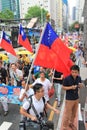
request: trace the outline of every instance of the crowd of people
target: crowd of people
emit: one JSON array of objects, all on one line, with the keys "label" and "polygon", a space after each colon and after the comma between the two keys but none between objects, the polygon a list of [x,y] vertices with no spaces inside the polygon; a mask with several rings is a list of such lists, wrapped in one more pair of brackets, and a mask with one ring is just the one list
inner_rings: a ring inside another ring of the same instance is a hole
[{"label": "crowd of people", "polygon": [[[20,113],[22,116],[21,120],[24,120],[25,118],[29,118],[33,121],[35,121],[38,119],[37,118],[31,106],[30,110],[29,108],[30,106],[29,97],[32,96],[32,102],[40,118],[42,112],[44,115],[44,107],[46,107],[46,112],[48,108],[49,108],[58,114],[59,114],[59,110],[51,106],[50,104],[49,89],[50,91],[53,87],[55,90],[55,100],[57,101],[58,105],[58,107],[60,107],[62,103],[61,96],[61,92],[63,89],[66,91],[65,106],[65,116],[63,124],[63,130],[67,130],[68,127],[70,127],[74,130],[76,130],[76,128],[74,125],[74,118],[75,118],[78,106],[79,98],[78,92],[81,87],[82,89],[83,85],[81,79],[81,78],[79,75],[79,71],[80,67],[86,67],[87,62],[85,60],[84,56],[84,52],[81,47],[80,45],[75,48],[78,50],[71,55],[72,62],[73,60],[73,65],[70,69],[71,72],[70,75],[65,78],[63,74],[63,73],[57,71],[52,69],[48,69],[38,66],[33,66],[33,68],[31,72],[31,76],[27,84],[26,80],[27,82],[27,77],[29,73],[29,70],[31,66],[31,63],[27,55],[18,55],[17,59],[18,58],[16,63],[4,63],[2,59],[0,57],[0,84],[4,84],[14,86],[22,86],[22,88],[20,92],[19,99],[22,103],[21,110],[20,108]],[[4,115],[5,117],[8,113],[8,103],[6,102],[1,102],[4,111]],[[43,96],[45,99],[45,104],[44,106],[43,100]]]},{"label": "crowd of people", "polygon": [[[21,56],[18,56],[18,59],[16,63],[9,63],[9,59],[8,58],[8,62],[3,61],[2,57],[0,57],[0,84],[4,84],[12,86],[21,86],[21,81],[27,77],[25,76],[28,76],[30,64],[29,58],[25,55]],[[8,104],[6,102],[2,102],[3,107],[4,111],[4,115],[5,117],[8,113]]]}]

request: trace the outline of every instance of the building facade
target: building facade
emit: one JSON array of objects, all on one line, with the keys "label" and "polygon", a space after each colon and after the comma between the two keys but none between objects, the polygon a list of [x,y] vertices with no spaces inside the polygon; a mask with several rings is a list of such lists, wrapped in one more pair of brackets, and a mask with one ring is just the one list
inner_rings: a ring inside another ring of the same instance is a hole
[{"label": "building facade", "polygon": [[84,19],[82,15],[83,15],[83,11],[84,5],[85,0],[77,0],[76,9],[76,19],[79,23],[83,23],[84,21]]},{"label": "building facade", "polygon": [[[34,1],[30,0],[27,0],[23,1],[25,0],[20,0],[20,17],[23,18],[24,18],[24,17],[27,12],[29,7],[34,6],[36,5],[41,7],[42,8],[43,8],[48,11],[50,15],[50,19],[52,19],[50,21],[54,29],[58,32],[58,30],[61,30],[62,26],[62,0],[54,0],[56,1],[50,0],[37,0],[39,1],[33,0]],[[41,12],[41,18],[43,22],[43,12]]]},{"label": "building facade", "polygon": [[19,0],[6,0],[8,1],[4,0],[0,0],[0,11],[3,11],[7,9],[11,10],[14,14],[14,18],[16,19],[20,18],[20,14],[19,5]]},{"label": "building facade", "polygon": [[63,2],[62,7],[63,5],[62,10],[62,15],[63,27],[63,31],[66,32],[68,31],[68,23],[69,25],[68,21],[69,17],[68,4],[67,0],[63,0]]},{"label": "building facade", "polygon": [[75,5],[72,9],[72,20],[75,21],[76,21],[76,9]]},{"label": "building facade", "polygon": [[38,5],[39,2],[35,0],[31,1],[32,0],[19,0],[20,6],[20,18],[24,18],[26,13],[27,13],[29,7],[36,5]]}]

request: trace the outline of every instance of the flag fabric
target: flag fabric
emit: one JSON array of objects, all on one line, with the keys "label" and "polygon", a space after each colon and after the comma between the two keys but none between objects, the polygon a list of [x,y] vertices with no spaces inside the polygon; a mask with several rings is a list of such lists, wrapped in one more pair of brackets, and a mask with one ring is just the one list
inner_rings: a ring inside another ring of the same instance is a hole
[{"label": "flag fabric", "polygon": [[38,51],[36,57],[34,61],[34,65],[37,65],[42,66],[48,68],[52,68],[58,71],[63,73],[66,77],[70,72],[70,68],[72,64],[71,65],[70,57],[70,53],[73,51],[71,50],[66,46],[64,44],[61,40],[57,35],[55,31],[54,31],[49,23],[47,23],[43,34],[42,37]]},{"label": "flag fabric", "polygon": [[6,34],[3,30],[2,35],[0,46],[8,52],[15,56],[16,56],[16,52],[15,51],[9,38],[7,34]]},{"label": "flag fabric", "polygon": [[32,52],[32,48],[28,39],[26,36],[26,35],[23,28],[21,24],[20,23],[19,29],[18,42],[18,43],[24,47],[29,51]]}]

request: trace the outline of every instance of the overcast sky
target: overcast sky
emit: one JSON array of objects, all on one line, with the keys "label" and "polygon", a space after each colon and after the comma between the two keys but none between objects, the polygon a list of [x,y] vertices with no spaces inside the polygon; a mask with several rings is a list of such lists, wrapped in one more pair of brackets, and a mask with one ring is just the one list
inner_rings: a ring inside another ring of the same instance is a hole
[{"label": "overcast sky", "polygon": [[68,0],[70,7],[74,7],[72,6],[76,5],[76,0]]},{"label": "overcast sky", "polygon": [[76,5],[76,1],[78,0],[68,0],[70,11],[70,16],[72,13],[72,7]]}]

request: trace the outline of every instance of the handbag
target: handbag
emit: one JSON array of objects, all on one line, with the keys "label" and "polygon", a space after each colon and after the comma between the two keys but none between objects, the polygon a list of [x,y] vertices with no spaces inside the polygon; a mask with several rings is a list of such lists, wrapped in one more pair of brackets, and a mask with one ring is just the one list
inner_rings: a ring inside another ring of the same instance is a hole
[{"label": "handbag", "polygon": [[53,86],[50,90],[49,88],[48,94],[50,98],[54,95],[55,91],[54,87]]}]

